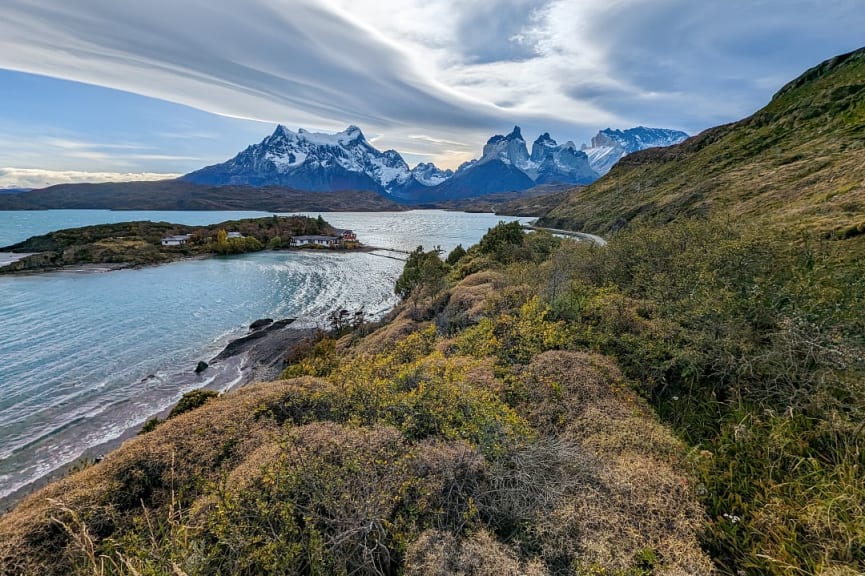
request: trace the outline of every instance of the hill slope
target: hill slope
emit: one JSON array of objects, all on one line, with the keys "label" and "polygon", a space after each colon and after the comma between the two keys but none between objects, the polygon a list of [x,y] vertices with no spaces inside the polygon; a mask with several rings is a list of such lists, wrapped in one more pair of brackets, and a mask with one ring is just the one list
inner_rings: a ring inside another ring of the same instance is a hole
[{"label": "hill slope", "polygon": [[65,184],[32,191],[0,196],[0,210],[86,209],[133,210],[257,210],[275,212],[310,211],[399,211],[405,208],[372,191],[345,191],[317,194],[276,186],[259,187],[243,186],[210,186],[175,180],[149,182],[103,183],[89,184]]},{"label": "hill slope", "polygon": [[865,48],[834,58],[816,66],[780,90],[768,105],[745,120],[713,128],[672,147],[637,152],[622,159],[606,176],[589,187],[575,191],[543,220],[544,225],[605,233],[635,221],[667,222],[682,216],[716,214],[782,227],[804,228],[823,233],[845,230],[865,221]]}]

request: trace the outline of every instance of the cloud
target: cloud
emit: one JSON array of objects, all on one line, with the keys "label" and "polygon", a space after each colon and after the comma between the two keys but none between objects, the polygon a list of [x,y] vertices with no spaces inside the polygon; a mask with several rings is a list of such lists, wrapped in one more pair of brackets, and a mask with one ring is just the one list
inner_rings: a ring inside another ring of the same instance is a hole
[{"label": "cloud", "polygon": [[[820,60],[860,46],[865,10],[850,0],[732,0],[721,3],[684,0],[491,0],[482,3],[459,0],[225,0],[151,0],[147,3],[110,0],[5,0],[0,28],[0,67],[86,82],[163,99],[223,115],[329,131],[357,123],[385,149],[407,144],[414,155],[453,165],[468,154],[477,153],[488,136],[519,123],[527,134],[549,131],[559,140],[586,141],[597,128],[645,124],[696,131],[750,114],[766,102],[780,86]],[[429,136],[427,140],[411,139],[411,134]],[[111,155],[120,150],[90,150]]]},{"label": "cloud", "polygon": [[311,0],[249,0],[241,4],[208,0],[152,0],[144,4],[110,0],[7,0],[0,26],[0,66],[104,85],[177,102],[230,116],[278,121],[290,118],[311,124],[360,122],[380,126],[424,124],[449,127],[490,125],[495,110],[440,86],[413,67],[401,51],[378,34]]},{"label": "cloud", "polygon": [[150,181],[177,178],[180,174],[161,173],[117,172],[56,171],[52,170],[12,168],[0,168],[0,189],[13,189],[17,188],[30,189],[36,189],[58,184],[109,182]]},{"label": "cloud", "polygon": [[464,9],[458,15],[456,26],[457,45],[466,61],[475,64],[480,64],[501,61],[519,61],[539,56],[533,44],[528,38],[532,34],[531,29],[536,24],[540,10],[547,2],[546,0],[511,0],[507,2],[467,2]]}]

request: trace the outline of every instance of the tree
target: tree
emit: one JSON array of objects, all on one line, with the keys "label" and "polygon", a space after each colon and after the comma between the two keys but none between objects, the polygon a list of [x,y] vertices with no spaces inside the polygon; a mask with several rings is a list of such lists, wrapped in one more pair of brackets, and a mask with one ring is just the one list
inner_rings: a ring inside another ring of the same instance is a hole
[{"label": "tree", "polygon": [[523,245],[524,235],[521,224],[517,221],[508,223],[500,222],[486,233],[479,243],[479,249],[481,253],[488,254],[498,254],[510,247]]},{"label": "tree", "polygon": [[447,257],[446,262],[449,265],[453,266],[467,253],[460,243],[458,246],[453,249]]},{"label": "tree", "polygon": [[432,286],[444,278],[447,271],[447,267],[440,257],[441,248],[437,247],[430,251],[424,252],[423,246],[418,246],[408,257],[404,269],[395,286],[395,291],[400,297],[405,298],[419,286]]},{"label": "tree", "polygon": [[345,309],[336,309],[327,314],[327,319],[333,333],[340,336],[350,324],[350,312]]},{"label": "tree", "polygon": [[227,233],[225,229],[219,229],[217,232],[217,244],[221,246],[225,246],[228,240]]}]

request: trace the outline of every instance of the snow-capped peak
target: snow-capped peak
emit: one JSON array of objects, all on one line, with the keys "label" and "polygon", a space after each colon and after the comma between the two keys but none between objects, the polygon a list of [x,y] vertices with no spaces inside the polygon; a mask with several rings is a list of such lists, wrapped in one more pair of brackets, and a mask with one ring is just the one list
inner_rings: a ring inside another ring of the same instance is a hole
[{"label": "snow-capped peak", "polygon": [[539,136],[532,145],[531,160],[533,162],[541,162],[549,149],[553,149],[557,147],[557,142],[551,138],[547,131]]},{"label": "snow-capped peak", "polygon": [[634,128],[623,130],[616,130],[609,128],[599,131],[591,140],[591,146],[582,145],[582,149],[588,156],[592,167],[601,174],[608,172],[619,159],[628,154],[653,147],[660,147],[674,145],[688,138],[688,134],[680,131],[639,126]]},{"label": "snow-capped peak", "polygon": [[434,186],[440,184],[451,177],[454,173],[451,169],[441,170],[432,163],[419,163],[412,171],[412,176],[421,184],[427,186]]},{"label": "snow-capped peak", "polygon": [[482,164],[494,160],[499,160],[506,164],[512,165],[522,170],[529,160],[529,155],[519,126],[515,126],[511,133],[506,136],[500,135],[496,135],[489,139],[483,150],[482,158],[477,163]]},{"label": "snow-capped peak", "polygon": [[251,146],[226,163],[206,168],[188,175],[187,179],[204,183],[212,181],[227,181],[231,183],[256,185],[260,182],[272,182],[311,189],[376,189],[388,193],[410,180],[411,174],[408,166],[400,154],[392,149],[382,153],[368,142],[359,127],[352,125],[334,134],[311,132],[302,128],[295,132],[281,124],[259,144]]}]

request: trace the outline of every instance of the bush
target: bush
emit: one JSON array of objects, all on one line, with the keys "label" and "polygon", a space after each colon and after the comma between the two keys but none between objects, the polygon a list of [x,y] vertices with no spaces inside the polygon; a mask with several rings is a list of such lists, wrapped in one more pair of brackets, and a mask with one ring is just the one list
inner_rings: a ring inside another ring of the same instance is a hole
[{"label": "bush", "polygon": [[446,263],[451,266],[454,266],[462,257],[466,255],[466,251],[463,247],[462,244],[458,244],[448,255],[446,259]]},{"label": "bush", "polygon": [[404,298],[420,287],[424,287],[433,292],[437,291],[441,286],[441,282],[447,273],[447,266],[439,257],[440,252],[438,248],[424,253],[423,246],[419,246],[409,256],[402,272],[395,285],[395,293]]},{"label": "bush", "polygon": [[500,222],[489,230],[481,239],[478,246],[479,251],[483,254],[499,254],[510,248],[523,245],[524,235],[521,224],[517,221],[508,223]]},{"label": "bush", "polygon": [[211,399],[219,396],[216,391],[204,389],[199,389],[185,393],[180,400],[172,409],[166,419],[173,418],[202,406]]}]

